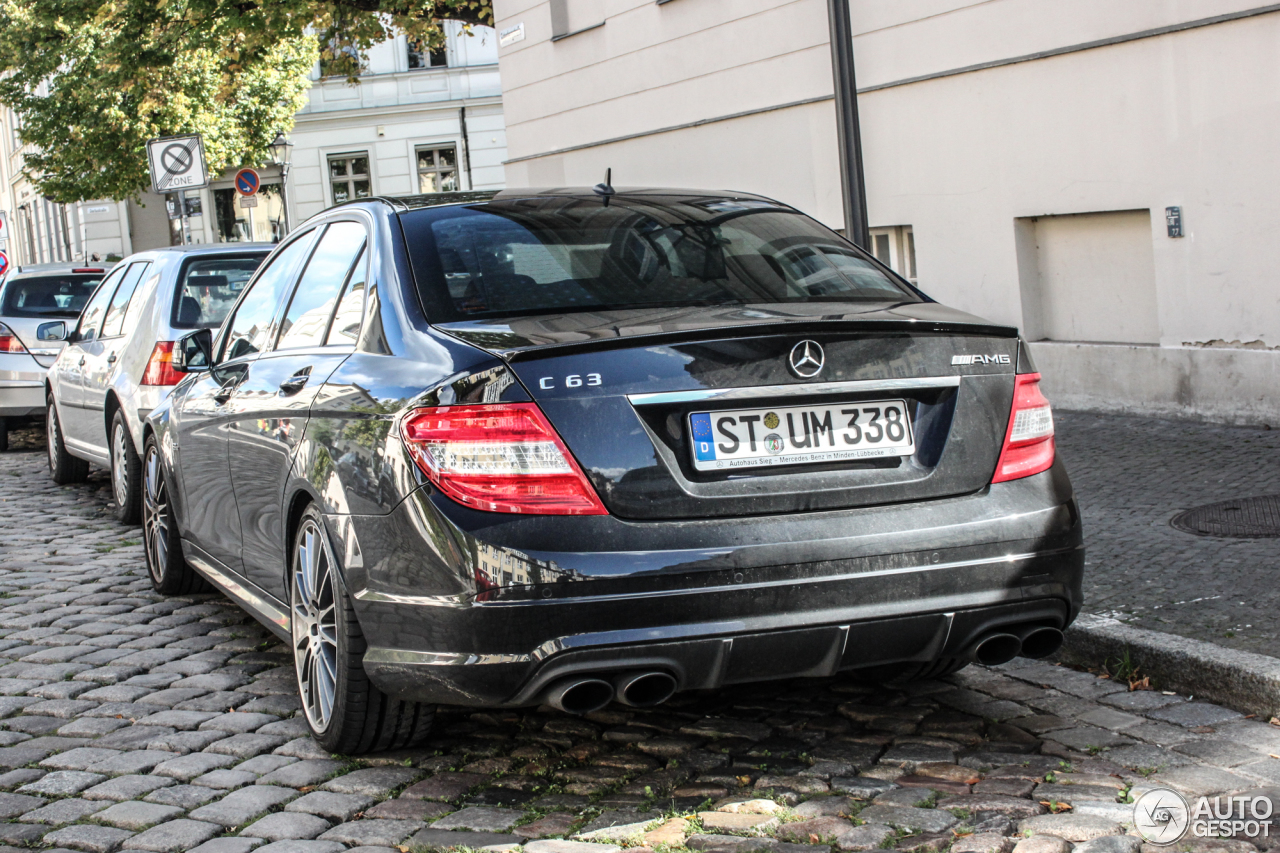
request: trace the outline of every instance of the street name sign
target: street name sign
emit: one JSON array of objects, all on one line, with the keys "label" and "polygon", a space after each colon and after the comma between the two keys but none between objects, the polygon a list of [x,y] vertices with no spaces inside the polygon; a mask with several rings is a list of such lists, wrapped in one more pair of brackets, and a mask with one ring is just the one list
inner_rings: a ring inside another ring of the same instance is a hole
[{"label": "street name sign", "polygon": [[178,191],[204,188],[208,183],[208,179],[201,136],[196,135],[155,139],[146,143],[154,193],[163,194]]}]

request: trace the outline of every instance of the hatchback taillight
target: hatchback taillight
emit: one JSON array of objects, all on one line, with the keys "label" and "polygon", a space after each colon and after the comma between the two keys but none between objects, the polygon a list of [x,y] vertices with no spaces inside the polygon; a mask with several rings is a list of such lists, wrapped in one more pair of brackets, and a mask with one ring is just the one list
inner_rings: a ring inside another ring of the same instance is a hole
[{"label": "hatchback taillight", "polygon": [[140,383],[144,386],[172,386],[178,384],[185,375],[173,369],[172,360],[174,342],[166,341],[156,342]]},{"label": "hatchback taillight", "polygon": [[0,324],[0,353],[23,353],[27,352],[26,348],[14,333],[5,324]]},{"label": "hatchback taillight", "polygon": [[992,482],[997,483],[1022,478],[1043,472],[1052,466],[1055,458],[1054,428],[1051,406],[1040,390],[1041,374],[1035,373],[1016,376],[1015,390],[1010,419],[1003,447]]},{"label": "hatchback taillight", "polygon": [[424,408],[415,410],[402,422],[401,433],[407,448],[421,470],[444,494],[465,505],[493,512],[554,515],[597,515],[608,514],[589,482],[541,410],[533,402]]}]

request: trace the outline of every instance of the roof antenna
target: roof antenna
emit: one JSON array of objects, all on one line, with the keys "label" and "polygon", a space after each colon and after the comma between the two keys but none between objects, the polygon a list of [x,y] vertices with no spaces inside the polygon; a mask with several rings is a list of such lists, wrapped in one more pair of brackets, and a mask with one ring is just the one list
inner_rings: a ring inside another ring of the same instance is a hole
[{"label": "roof antenna", "polygon": [[611,198],[616,192],[612,185],[611,176],[612,170],[611,167],[606,169],[606,174],[604,182],[596,185],[593,189],[594,193],[603,197],[604,206],[607,207]]}]

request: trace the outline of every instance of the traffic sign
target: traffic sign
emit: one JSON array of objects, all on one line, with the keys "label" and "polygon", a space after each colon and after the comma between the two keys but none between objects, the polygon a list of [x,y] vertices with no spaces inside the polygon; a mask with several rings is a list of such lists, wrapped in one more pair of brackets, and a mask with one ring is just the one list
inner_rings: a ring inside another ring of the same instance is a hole
[{"label": "traffic sign", "polygon": [[9,260],[6,253],[0,250],[0,276],[3,276],[9,270]]},{"label": "traffic sign", "polygon": [[249,168],[243,168],[235,174],[234,183],[236,188],[239,193],[244,196],[252,196],[256,194],[260,187],[260,177],[256,170]]},{"label": "traffic sign", "polygon": [[159,194],[206,187],[208,183],[202,140],[199,135],[162,138],[148,141],[147,148],[153,187],[153,191]]}]

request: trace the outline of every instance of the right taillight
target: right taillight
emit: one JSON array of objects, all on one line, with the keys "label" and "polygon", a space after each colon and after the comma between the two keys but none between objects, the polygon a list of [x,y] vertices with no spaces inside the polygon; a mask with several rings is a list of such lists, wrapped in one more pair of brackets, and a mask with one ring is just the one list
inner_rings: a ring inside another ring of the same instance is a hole
[{"label": "right taillight", "polygon": [[532,402],[423,408],[415,410],[402,422],[401,434],[407,448],[422,472],[446,495],[462,504],[492,512],[555,515],[594,515],[608,514],[589,482],[542,411]]},{"label": "right taillight", "polygon": [[1043,472],[1052,466],[1055,458],[1054,428],[1051,406],[1040,390],[1041,374],[1017,374],[1013,403],[1008,428],[992,483],[997,483],[1022,478]]},{"label": "right taillight", "polygon": [[163,341],[155,343],[140,383],[144,386],[172,386],[178,384],[185,375],[175,370],[172,365],[174,342],[168,341]]},{"label": "right taillight", "polygon": [[13,332],[5,324],[0,324],[0,353],[26,353],[27,349]]}]

